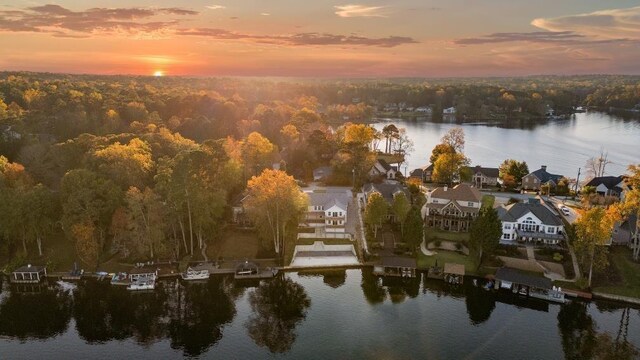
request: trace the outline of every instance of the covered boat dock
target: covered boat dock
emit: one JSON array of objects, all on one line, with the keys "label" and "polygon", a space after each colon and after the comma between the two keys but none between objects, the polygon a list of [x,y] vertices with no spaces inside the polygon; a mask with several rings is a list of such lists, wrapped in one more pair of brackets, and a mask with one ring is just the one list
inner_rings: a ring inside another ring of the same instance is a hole
[{"label": "covered boat dock", "polygon": [[561,288],[554,287],[550,279],[540,276],[531,275],[512,268],[502,267],[496,273],[495,277],[497,289],[507,289],[511,291],[515,294],[557,302],[564,303],[566,300]]},{"label": "covered boat dock", "polygon": [[375,265],[373,271],[373,275],[400,277],[407,277],[412,278],[416,277],[416,273],[417,263],[415,258],[396,256],[383,256],[380,265]]},{"label": "covered boat dock", "polygon": [[47,273],[46,266],[33,266],[30,264],[19,268],[12,272],[10,279],[12,283],[21,284],[36,284],[46,277]]},{"label": "covered boat dock", "polygon": [[444,263],[444,281],[447,283],[456,285],[463,284],[464,277],[465,273],[465,266],[461,264],[451,263]]}]

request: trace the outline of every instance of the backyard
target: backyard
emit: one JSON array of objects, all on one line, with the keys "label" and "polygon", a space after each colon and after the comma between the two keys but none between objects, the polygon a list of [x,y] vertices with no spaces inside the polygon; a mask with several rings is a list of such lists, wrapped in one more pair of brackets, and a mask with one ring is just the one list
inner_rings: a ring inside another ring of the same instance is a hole
[{"label": "backyard", "polygon": [[608,276],[602,277],[598,277],[594,283],[593,290],[597,292],[640,298],[640,264],[632,261],[632,253],[630,249],[623,247],[611,247],[609,255],[609,269],[605,270]]},{"label": "backyard", "polygon": [[469,242],[469,233],[465,232],[454,232],[446,231],[438,229],[431,227],[425,227],[425,236],[428,243],[439,239],[440,240],[459,242]]},{"label": "backyard", "polygon": [[442,250],[437,250],[436,254],[431,256],[427,256],[418,251],[417,263],[418,269],[426,269],[437,264],[440,268],[446,263],[453,263],[462,264],[465,266],[466,274],[468,275],[477,273],[477,267],[472,258],[466,255],[457,252]]}]

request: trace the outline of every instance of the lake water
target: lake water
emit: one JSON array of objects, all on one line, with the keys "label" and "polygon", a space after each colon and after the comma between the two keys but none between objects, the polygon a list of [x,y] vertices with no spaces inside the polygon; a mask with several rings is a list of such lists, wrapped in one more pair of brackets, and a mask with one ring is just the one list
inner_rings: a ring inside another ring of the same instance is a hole
[{"label": "lake water", "polygon": [[510,294],[489,292],[472,286],[469,278],[462,288],[451,288],[440,281],[422,279],[384,282],[370,275],[370,268],[320,273],[288,273],[273,280],[251,283],[239,283],[224,277],[211,278],[207,283],[179,285],[172,280],[150,293],[131,293],[122,288],[94,281],[84,283],[70,294],[53,287],[25,292],[4,284],[0,299],[0,359],[68,359],[72,358],[115,359],[129,358],[148,359],[178,358],[184,356],[227,359],[251,359],[274,358],[301,359],[585,359],[593,347],[607,350],[626,340],[640,347],[640,312],[622,304],[574,302],[564,305],[520,299]]},{"label": "lake water", "polygon": [[472,164],[488,167],[498,167],[507,157],[526,161],[531,171],[538,169],[542,165],[547,165],[549,172],[575,178],[579,167],[583,169],[581,179],[584,179],[586,161],[590,158],[599,155],[601,148],[608,152],[609,158],[613,163],[607,166],[606,174],[616,176],[626,173],[627,165],[640,163],[640,119],[626,119],[600,112],[576,113],[568,120],[551,120],[540,122],[465,123],[418,121],[410,121],[395,119],[381,119],[373,126],[380,130],[389,123],[394,123],[399,127],[404,127],[415,145],[415,150],[407,160],[407,174],[413,169],[427,164],[433,147],[440,142],[440,138],[452,127],[460,126],[464,129],[466,137],[465,153],[471,160]]}]

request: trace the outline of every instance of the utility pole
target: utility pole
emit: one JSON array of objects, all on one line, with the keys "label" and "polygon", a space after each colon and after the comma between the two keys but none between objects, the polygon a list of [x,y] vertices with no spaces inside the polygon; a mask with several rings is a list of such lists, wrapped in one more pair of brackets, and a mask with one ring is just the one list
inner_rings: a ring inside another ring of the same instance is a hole
[{"label": "utility pole", "polygon": [[581,168],[578,169],[578,173],[577,175],[575,187],[574,186],[574,191],[576,194],[577,196],[578,191],[578,187],[580,178]]}]

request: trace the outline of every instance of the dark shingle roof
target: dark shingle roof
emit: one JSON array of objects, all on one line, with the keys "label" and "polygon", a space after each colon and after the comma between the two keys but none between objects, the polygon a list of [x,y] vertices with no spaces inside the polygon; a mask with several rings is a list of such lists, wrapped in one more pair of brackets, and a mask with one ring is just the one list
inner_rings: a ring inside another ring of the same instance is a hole
[{"label": "dark shingle roof", "polygon": [[482,173],[484,176],[489,177],[493,177],[498,178],[499,176],[499,169],[497,168],[489,168],[478,166],[474,166],[476,167],[466,167],[473,173],[471,174]]},{"label": "dark shingle roof", "polygon": [[387,202],[392,203],[394,198],[393,196],[398,192],[404,192],[408,199],[410,199],[410,194],[405,186],[397,184],[393,184],[385,183],[377,184],[369,183],[364,185],[363,190],[366,194],[370,194],[371,192],[376,191],[380,193]]},{"label": "dark shingle roof", "polygon": [[518,284],[544,289],[549,289],[552,287],[552,283],[550,279],[543,277],[533,276],[519,271],[515,269],[506,267],[501,267],[503,268],[498,269],[495,276],[496,280],[506,281]]},{"label": "dark shingle roof", "polygon": [[415,169],[410,172],[410,177],[415,177],[422,178],[424,173],[424,170],[421,168],[417,168],[419,169]]},{"label": "dark shingle roof", "polygon": [[377,159],[378,163],[387,171],[389,171],[392,167],[383,159]]},{"label": "dark shingle roof", "polygon": [[23,273],[29,272],[36,273],[45,270],[46,268],[45,266],[25,265],[13,271],[16,272],[25,272]]},{"label": "dark shingle roof", "polygon": [[498,215],[501,221],[514,222],[529,212],[541,220],[544,225],[548,225],[557,226],[562,225],[561,219],[545,206],[539,203],[515,203],[510,205],[502,206],[497,209]]},{"label": "dark shingle roof", "polygon": [[596,177],[590,180],[585,186],[591,186],[596,187],[602,184],[608,189],[614,189],[618,186],[617,185],[624,181],[624,177],[622,176],[606,176],[602,177]]},{"label": "dark shingle roof", "polygon": [[545,183],[551,180],[552,180],[556,183],[564,176],[562,175],[552,174],[547,172],[545,168],[541,168],[533,172],[526,176],[532,175],[536,176],[541,182],[541,183]]}]

